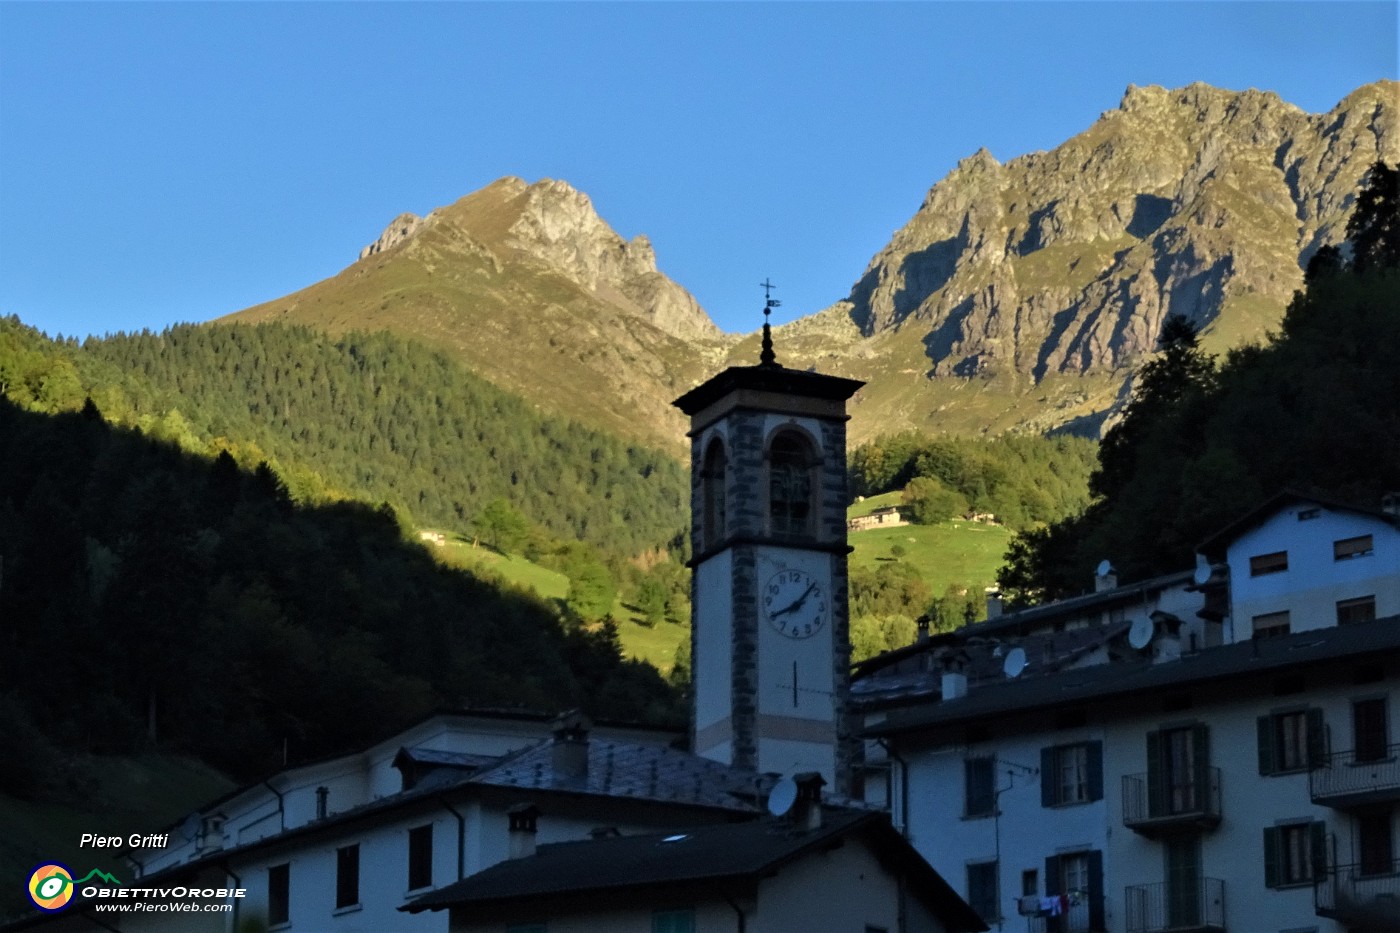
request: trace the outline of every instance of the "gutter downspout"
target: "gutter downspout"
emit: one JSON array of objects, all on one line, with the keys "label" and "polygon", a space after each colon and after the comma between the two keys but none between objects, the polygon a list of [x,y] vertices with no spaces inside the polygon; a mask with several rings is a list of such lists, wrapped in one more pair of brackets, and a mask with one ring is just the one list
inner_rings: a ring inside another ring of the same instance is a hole
[{"label": "gutter downspout", "polygon": [[908,823],[908,764],[890,745],[886,739],[878,738],[875,742],[882,747],[891,760],[898,763],[900,767],[899,796],[900,818],[898,824],[901,834],[907,841],[911,838]]},{"label": "gutter downspout", "polygon": [[[232,899],[231,923],[228,928],[232,933],[236,933],[239,928],[238,922],[239,906],[240,898],[235,895]],[[233,879],[234,883],[233,887],[235,891],[242,888],[241,878],[233,871],[227,860],[222,860],[221,864],[226,874]]]},{"label": "gutter downspout", "polygon": [[277,797],[280,830],[285,832],[286,828],[285,822],[284,795],[271,785],[270,779],[261,782]]},{"label": "gutter downspout", "polygon": [[746,917],[743,911],[733,899],[726,896],[725,900],[735,912],[737,916],[737,933],[746,933]]},{"label": "gutter downspout", "polygon": [[449,811],[457,820],[458,828],[457,853],[457,875],[456,880],[462,880],[464,876],[465,823],[464,816],[451,805],[445,797],[438,797],[439,801],[445,809]]}]

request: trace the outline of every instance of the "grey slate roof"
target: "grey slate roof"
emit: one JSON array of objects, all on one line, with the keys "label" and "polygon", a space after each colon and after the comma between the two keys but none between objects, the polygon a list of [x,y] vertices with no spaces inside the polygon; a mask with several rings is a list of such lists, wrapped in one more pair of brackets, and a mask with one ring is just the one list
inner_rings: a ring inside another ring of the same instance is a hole
[{"label": "grey slate roof", "polygon": [[962,629],[958,631],[969,636],[957,641],[930,641],[918,647],[924,650],[906,652],[878,667],[858,671],[851,688],[852,700],[858,708],[867,709],[910,702],[918,698],[940,695],[943,658],[954,657],[960,659],[971,690],[996,687],[1005,682],[1003,668],[1006,653],[1016,646],[1025,652],[1027,664],[1019,680],[1026,681],[1063,671],[1127,633],[1131,624],[1126,621],[1060,632],[1019,636],[1014,632],[1006,632],[1001,638],[981,635],[980,630]]},{"label": "grey slate roof", "polygon": [[470,783],[508,788],[551,790],[620,798],[639,799],[750,811],[757,809],[755,801],[769,790],[777,777],[741,770],[686,752],[661,747],[631,744],[591,738],[588,743],[588,765],[586,777],[575,777],[554,772],[553,742],[547,741],[531,746],[474,775]]},{"label": "grey slate roof", "polygon": [[1334,660],[1363,658],[1376,653],[1400,651],[1400,615],[1377,620],[1206,649],[1169,662],[1124,661],[1068,670],[1036,678],[1004,682],[969,691],[967,696],[946,702],[922,699],[916,704],[866,716],[864,733],[870,736],[883,736],[979,720],[1020,710],[1047,709],[1126,697],[1147,692],[1280,671]]},{"label": "grey slate roof", "polygon": [[444,766],[472,770],[478,770],[497,763],[505,756],[476,754],[471,753],[439,750],[421,746],[401,748],[394,760],[393,765],[398,768],[403,763],[409,763],[433,766]]},{"label": "grey slate roof", "polygon": [[515,904],[528,909],[543,898],[578,897],[582,906],[597,905],[602,895],[647,889],[666,890],[729,882],[749,886],[808,853],[824,849],[856,833],[867,839],[880,857],[910,878],[909,891],[931,909],[950,931],[984,931],[988,927],[919,854],[890,825],[887,815],[871,812],[827,812],[822,827],[808,831],[796,830],[788,822],[768,819],[659,834],[638,835],[542,845],[533,856],[507,861],[417,899],[399,909],[415,912],[467,906],[476,911]]}]

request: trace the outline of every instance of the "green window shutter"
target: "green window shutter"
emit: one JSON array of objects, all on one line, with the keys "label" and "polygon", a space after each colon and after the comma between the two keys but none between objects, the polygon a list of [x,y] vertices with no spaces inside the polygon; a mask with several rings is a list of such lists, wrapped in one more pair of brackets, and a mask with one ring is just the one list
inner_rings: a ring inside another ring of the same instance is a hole
[{"label": "green window shutter", "polygon": [[1100,933],[1106,929],[1103,877],[1103,853],[1099,849],[1088,852],[1088,893],[1089,929],[1092,933]]},{"label": "green window shutter", "polygon": [[1041,803],[1042,807],[1050,807],[1055,805],[1058,801],[1057,789],[1058,777],[1056,773],[1054,748],[1047,747],[1040,750],[1040,765]]},{"label": "green window shutter", "polygon": [[1087,782],[1088,799],[1092,801],[1102,800],[1103,796],[1103,743],[1100,741],[1088,742],[1086,746]]},{"label": "green window shutter", "polygon": [[1326,752],[1325,743],[1325,729],[1322,709],[1309,709],[1306,714],[1307,746],[1308,764],[1310,768],[1321,765],[1325,757]]},{"label": "green window shutter", "polygon": [[1161,732],[1149,732],[1146,737],[1147,745],[1148,778],[1147,782],[1148,804],[1148,816],[1153,817],[1162,815],[1165,809],[1166,794],[1165,789],[1164,744]]},{"label": "green window shutter", "polygon": [[1310,823],[1310,851],[1312,878],[1315,882],[1320,880],[1326,875],[1328,866],[1326,824],[1320,821]]},{"label": "green window shutter", "polygon": [[1259,774],[1264,775],[1274,774],[1277,769],[1275,756],[1273,722],[1271,716],[1260,716],[1257,721]]},{"label": "green window shutter", "polygon": [[1278,887],[1280,883],[1280,857],[1281,835],[1278,827],[1268,827],[1263,830],[1264,849],[1265,885],[1271,888]]}]

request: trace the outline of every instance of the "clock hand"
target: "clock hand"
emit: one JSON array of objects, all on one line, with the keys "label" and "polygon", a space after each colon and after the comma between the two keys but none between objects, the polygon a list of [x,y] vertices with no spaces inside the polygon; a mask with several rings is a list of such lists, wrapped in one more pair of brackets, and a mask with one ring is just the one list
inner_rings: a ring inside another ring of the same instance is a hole
[{"label": "clock hand", "polygon": [[800,609],[816,586],[816,583],[811,583],[805,591],[791,604],[784,608],[770,614],[770,618],[775,619],[781,615],[792,613]]}]

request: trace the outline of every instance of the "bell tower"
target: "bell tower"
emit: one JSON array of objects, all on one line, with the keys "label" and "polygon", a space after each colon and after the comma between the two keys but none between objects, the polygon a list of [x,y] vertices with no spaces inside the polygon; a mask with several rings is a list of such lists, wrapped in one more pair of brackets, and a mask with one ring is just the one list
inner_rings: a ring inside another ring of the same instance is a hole
[{"label": "bell tower", "polygon": [[850,649],[847,589],[846,403],[863,382],[786,368],[776,362],[767,315],[777,301],[767,299],[760,364],[728,368],[673,402],[691,419],[692,505],[692,748],[698,755],[752,769],[784,773],[818,771],[838,793],[851,793],[851,766],[858,747],[848,723]]}]

